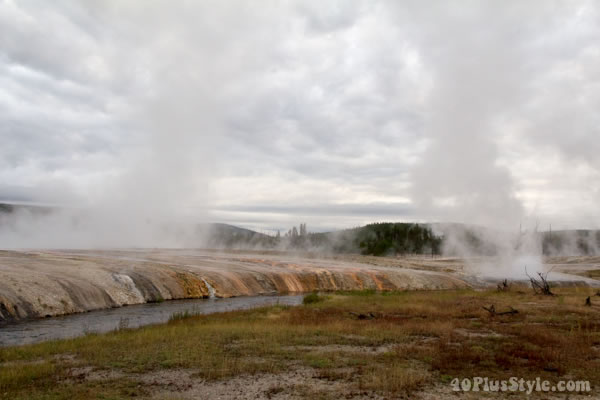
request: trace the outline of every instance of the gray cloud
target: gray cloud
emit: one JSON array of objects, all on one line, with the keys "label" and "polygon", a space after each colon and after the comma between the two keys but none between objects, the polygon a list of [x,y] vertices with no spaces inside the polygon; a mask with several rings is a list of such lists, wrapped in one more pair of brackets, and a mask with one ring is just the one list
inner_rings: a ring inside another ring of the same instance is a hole
[{"label": "gray cloud", "polygon": [[402,203],[375,203],[373,204],[315,204],[308,206],[263,205],[232,205],[218,208],[217,211],[228,211],[252,213],[265,213],[278,214],[299,215],[322,216],[388,216],[397,215],[403,217],[410,217],[414,215],[414,211],[408,206]]},{"label": "gray cloud", "polygon": [[352,226],[358,221],[386,218],[516,224],[521,220],[561,221],[566,226],[599,226],[595,205],[600,199],[600,166],[598,157],[600,42],[599,13],[595,2],[468,2],[457,4],[382,1],[270,2],[258,5],[243,1],[186,3],[100,1],[16,2],[0,1],[0,188],[4,196],[48,197],[48,186],[59,188],[55,201],[115,211],[120,219],[143,220],[145,215],[202,220],[217,215],[237,223],[270,228],[311,215],[319,215],[318,223],[328,227]]}]

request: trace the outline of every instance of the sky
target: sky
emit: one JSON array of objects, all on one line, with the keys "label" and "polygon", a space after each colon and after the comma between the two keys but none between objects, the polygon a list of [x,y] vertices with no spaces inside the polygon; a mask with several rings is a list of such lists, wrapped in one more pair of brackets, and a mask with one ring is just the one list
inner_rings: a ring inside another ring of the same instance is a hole
[{"label": "sky", "polygon": [[539,224],[540,228],[600,228],[600,8],[596,1],[275,1],[124,1],[0,0],[0,201],[56,205],[68,209],[102,210],[99,220],[143,220],[150,215],[192,221],[224,222],[265,231],[284,230],[305,221],[311,231],[345,228],[377,221],[460,222],[516,228],[520,223]]}]

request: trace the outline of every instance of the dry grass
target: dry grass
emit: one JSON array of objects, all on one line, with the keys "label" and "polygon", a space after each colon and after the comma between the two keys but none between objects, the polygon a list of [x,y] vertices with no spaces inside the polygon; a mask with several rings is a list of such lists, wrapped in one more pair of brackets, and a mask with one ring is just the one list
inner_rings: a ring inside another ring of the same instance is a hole
[{"label": "dry grass", "polygon": [[[594,388],[600,384],[600,303],[591,307],[584,307],[584,299],[595,291],[587,288],[557,288],[557,297],[535,296],[526,288],[514,288],[509,292],[487,291],[433,291],[388,293],[348,292],[328,296],[318,302],[291,308],[278,306],[246,311],[174,319],[168,324],[29,346],[0,349],[0,398],[127,398],[133,394],[150,395],[153,389],[141,383],[145,374],[166,370],[191,370],[195,379],[216,381],[244,375],[277,374],[296,368],[310,368],[317,379],[341,382],[351,392],[400,396],[418,392],[434,385],[445,384],[453,377],[485,376],[501,379],[516,376],[527,378],[541,377],[553,381],[567,377],[589,380]],[[75,367],[90,367],[102,371],[118,371],[123,377],[94,381],[73,373]],[[481,307],[492,305],[499,311],[513,307],[519,310],[519,314],[493,317]]]},{"label": "dry grass", "polygon": [[585,272],[585,276],[595,279],[600,279],[600,269],[596,269],[598,270],[590,270]]}]

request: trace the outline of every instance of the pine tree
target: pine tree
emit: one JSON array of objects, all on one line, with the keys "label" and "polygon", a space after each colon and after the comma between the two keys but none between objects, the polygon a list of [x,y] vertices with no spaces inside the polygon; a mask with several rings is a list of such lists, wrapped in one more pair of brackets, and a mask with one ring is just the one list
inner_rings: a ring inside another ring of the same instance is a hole
[{"label": "pine tree", "polygon": [[301,237],[305,237],[307,234],[306,223],[301,223],[300,226],[300,235]]}]

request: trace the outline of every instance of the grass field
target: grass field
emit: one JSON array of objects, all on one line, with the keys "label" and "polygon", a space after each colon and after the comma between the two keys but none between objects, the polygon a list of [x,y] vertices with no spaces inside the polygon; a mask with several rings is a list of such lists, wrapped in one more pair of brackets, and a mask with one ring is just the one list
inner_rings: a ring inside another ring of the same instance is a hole
[{"label": "grass field", "polygon": [[[591,288],[557,288],[555,297],[534,295],[529,288],[512,287],[509,291],[476,291],[348,292],[308,296],[305,305],[297,307],[276,306],[252,310],[200,316],[178,315],[167,324],[27,346],[0,349],[0,399],[117,399],[134,397],[172,399],[195,398],[305,398],[448,398],[451,379],[477,376],[504,379],[514,376],[532,380],[538,377],[555,382],[561,379],[590,380],[593,396],[600,396],[596,389],[600,384],[600,299]],[[514,307],[519,313],[493,316],[482,308],[492,305],[498,313]],[[586,296],[592,296],[592,307],[584,305]]]},{"label": "grass field", "polygon": [[590,271],[586,271],[585,276],[586,276],[590,278],[596,279],[600,279],[600,270],[588,270]]}]

